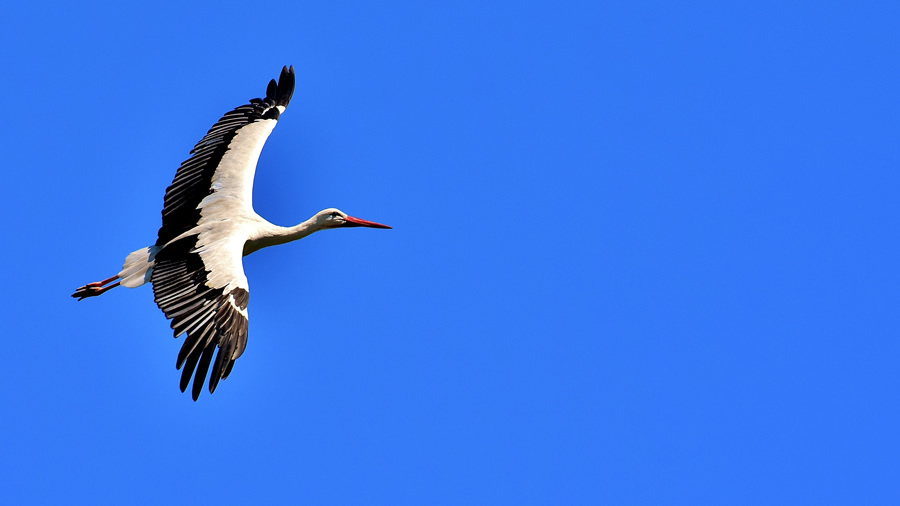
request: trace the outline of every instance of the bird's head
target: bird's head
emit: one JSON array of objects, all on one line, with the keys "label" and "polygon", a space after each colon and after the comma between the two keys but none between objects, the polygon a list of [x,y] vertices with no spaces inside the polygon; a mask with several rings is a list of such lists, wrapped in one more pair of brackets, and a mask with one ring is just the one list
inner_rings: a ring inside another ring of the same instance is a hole
[{"label": "bird's head", "polygon": [[315,215],[315,220],[317,225],[323,229],[349,227],[364,227],[388,229],[393,228],[389,226],[350,216],[339,210],[334,208],[330,208],[321,211]]}]

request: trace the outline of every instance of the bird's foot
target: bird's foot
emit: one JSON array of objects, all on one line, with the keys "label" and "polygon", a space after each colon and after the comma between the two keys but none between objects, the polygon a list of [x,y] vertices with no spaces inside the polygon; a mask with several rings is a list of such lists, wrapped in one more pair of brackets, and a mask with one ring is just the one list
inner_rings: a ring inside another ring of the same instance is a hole
[{"label": "bird's foot", "polygon": [[119,285],[119,281],[111,285],[103,286],[119,277],[115,276],[99,282],[93,282],[78,288],[71,296],[80,300],[90,297],[98,296]]}]

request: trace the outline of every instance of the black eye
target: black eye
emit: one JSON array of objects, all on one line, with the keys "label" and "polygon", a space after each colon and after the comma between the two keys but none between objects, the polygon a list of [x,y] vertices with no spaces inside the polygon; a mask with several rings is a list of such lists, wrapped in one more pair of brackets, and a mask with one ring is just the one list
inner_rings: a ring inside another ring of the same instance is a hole
[{"label": "black eye", "polygon": [[339,213],[338,212],[335,212],[331,213],[331,216],[334,217],[338,217],[339,215]]}]

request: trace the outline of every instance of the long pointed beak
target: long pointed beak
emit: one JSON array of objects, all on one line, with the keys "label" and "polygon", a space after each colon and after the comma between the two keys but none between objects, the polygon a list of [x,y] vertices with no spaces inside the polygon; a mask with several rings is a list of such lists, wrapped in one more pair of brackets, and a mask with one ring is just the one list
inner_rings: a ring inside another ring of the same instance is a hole
[{"label": "long pointed beak", "polygon": [[346,216],[344,227],[355,227],[360,226],[374,228],[389,229],[393,228],[390,226],[362,219],[350,216]]}]

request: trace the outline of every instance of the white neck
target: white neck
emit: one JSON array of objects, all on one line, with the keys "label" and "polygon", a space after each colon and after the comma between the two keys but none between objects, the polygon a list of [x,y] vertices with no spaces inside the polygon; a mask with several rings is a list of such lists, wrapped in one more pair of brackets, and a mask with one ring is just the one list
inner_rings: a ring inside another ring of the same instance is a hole
[{"label": "white neck", "polygon": [[324,228],[316,221],[316,216],[313,217],[297,225],[290,227],[283,227],[272,224],[264,220],[260,220],[259,226],[255,232],[249,237],[244,247],[243,254],[245,256],[258,250],[267,247],[282,244],[301,239]]}]

